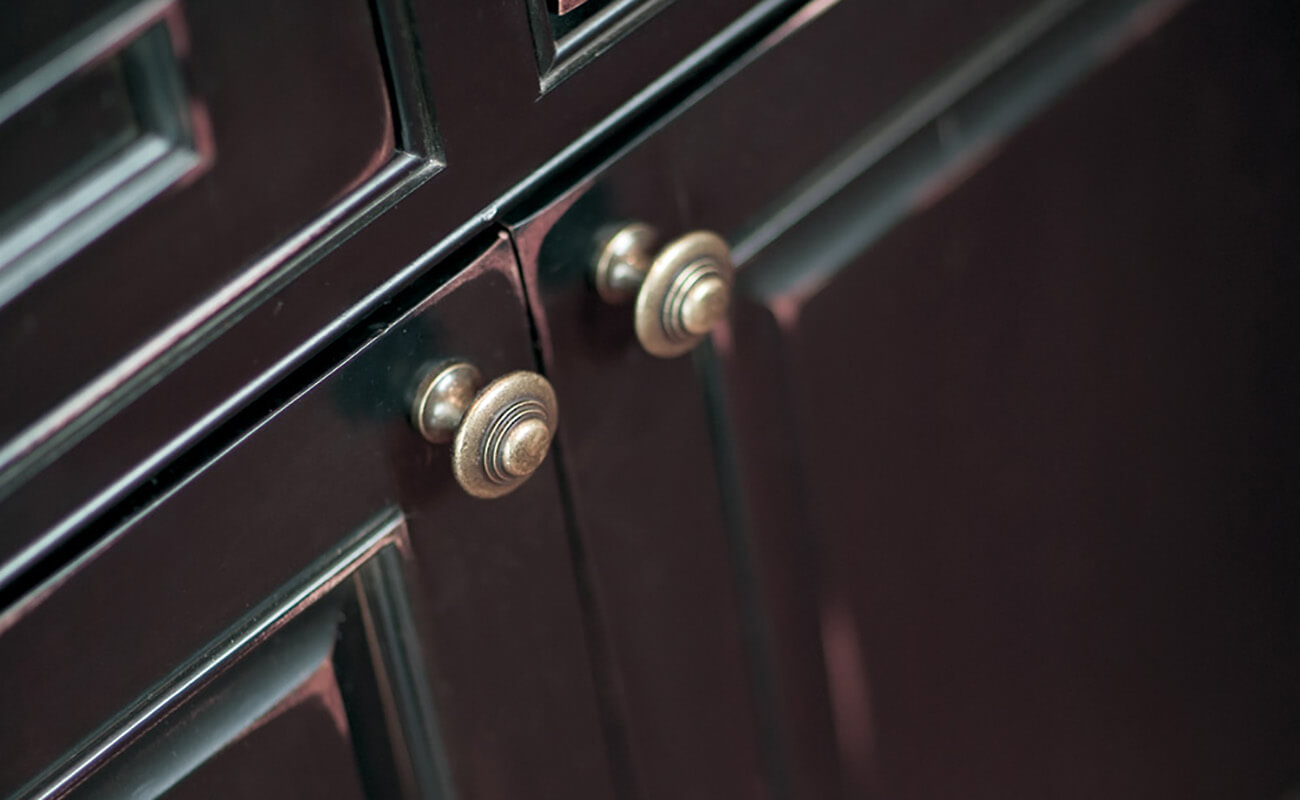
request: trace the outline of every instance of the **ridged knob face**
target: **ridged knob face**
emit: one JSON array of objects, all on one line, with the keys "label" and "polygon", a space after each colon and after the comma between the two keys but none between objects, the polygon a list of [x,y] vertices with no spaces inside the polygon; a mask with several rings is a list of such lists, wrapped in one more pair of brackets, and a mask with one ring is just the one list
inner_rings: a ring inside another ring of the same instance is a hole
[{"label": "ridged knob face", "polygon": [[558,420],[558,407],[554,390],[545,378],[535,373],[524,371],[509,373],[482,387],[477,369],[464,362],[454,362],[431,370],[418,389],[413,415],[416,426],[430,442],[452,441],[452,471],[460,485],[470,494],[482,498],[499,497],[515,490],[545,462]]},{"label": "ridged knob face", "polygon": [[705,230],[689,233],[670,243],[655,256],[653,250],[657,236],[653,228],[642,223],[623,224],[605,238],[592,272],[592,280],[602,299],[611,304],[618,304],[635,297],[634,329],[639,342],[648,353],[660,357],[673,357],[692,350],[729,312],[734,270],[728,245],[721,237]]},{"label": "ridged knob face", "polygon": [[542,464],[547,454],[558,416],[555,393],[547,380],[536,373],[521,371],[503,376],[492,382],[480,392],[465,414],[452,445],[453,472],[465,490],[476,497],[497,497],[514,490]]},{"label": "ridged knob face", "polygon": [[635,328],[638,339],[647,352],[660,357],[673,357],[692,350],[714,326],[725,318],[729,308],[734,270],[726,242],[710,232],[694,232],[686,235],[668,244],[653,260],[637,296],[635,308]]}]

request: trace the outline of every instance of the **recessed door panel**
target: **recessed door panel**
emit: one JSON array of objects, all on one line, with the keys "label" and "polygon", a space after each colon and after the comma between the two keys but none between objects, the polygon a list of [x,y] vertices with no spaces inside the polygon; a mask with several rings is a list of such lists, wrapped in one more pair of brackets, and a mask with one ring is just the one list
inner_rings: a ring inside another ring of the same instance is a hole
[{"label": "recessed door panel", "polygon": [[[434,797],[447,792],[449,775],[429,694],[405,578],[411,547],[404,519],[392,512],[328,555],[230,629],[211,651],[184,666],[151,693],[143,708],[103,732],[84,758],[54,779],[72,788],[71,796],[190,797]],[[113,739],[131,741],[125,748]]]},{"label": "recessed door panel", "polygon": [[[137,496],[126,518],[82,556],[9,609],[0,622],[0,717],[25,724],[0,727],[0,792],[42,791],[89,759],[106,779],[138,762],[148,772],[152,747],[198,753],[176,789],[204,793],[203,776],[232,759],[249,765],[249,779],[269,787],[282,779],[258,754],[239,755],[255,741],[302,756],[292,730],[320,739],[327,752],[354,752],[355,765],[337,764],[340,789],[359,784],[370,797],[396,797],[431,748],[426,742],[441,741],[446,768],[434,771],[463,799],[529,795],[608,798],[609,760],[556,476],[549,460],[513,493],[488,502],[468,496],[453,476],[450,446],[428,443],[411,422],[412,393],[428,366],[447,358],[470,359],[489,377],[534,368],[531,337],[516,265],[507,239],[492,236],[460,255],[284,384],[223,433],[163,474],[154,494]],[[189,664],[213,662],[203,654],[229,647],[241,623],[267,618],[256,610],[282,603],[286,592],[306,594],[289,624],[236,650],[228,690],[216,681],[167,716],[176,723],[140,731],[131,724]],[[364,558],[355,538],[397,512],[406,532]],[[294,589],[350,552],[354,577],[329,588]],[[255,703],[204,734],[204,708],[220,715],[226,700]],[[401,682],[426,689],[433,714],[400,697]],[[403,615],[409,606],[411,632],[396,630]],[[393,754],[413,751],[409,770]],[[436,719],[436,735],[419,720]],[[324,707],[334,727],[322,727]]]},{"label": "recessed door panel", "polygon": [[[839,749],[853,797],[1281,797],[1294,788],[1297,717],[1293,534],[1300,511],[1294,498],[1297,385],[1295,231],[1285,220],[1295,201],[1297,116],[1285,103],[1300,67],[1283,31],[1295,12],[1285,3],[1200,2],[1184,7],[1095,4],[979,86],[759,251],[741,275],[742,300],[722,350],[724,388],[744,504],[765,561],[783,565],[793,553],[814,577],[815,601],[801,600],[824,654]],[[1021,130],[1017,127],[1095,56],[1141,41]]]},{"label": "recessed door panel", "polygon": [[[609,152],[606,160],[554,194],[538,191],[509,216],[536,316],[538,343],[548,375],[577,411],[558,435],[585,564],[601,615],[626,731],[630,779],[648,796],[836,795],[842,785],[813,594],[817,580],[797,545],[780,554],[757,550],[730,480],[731,464],[713,446],[728,436],[726,415],[712,401],[713,355],[708,345],[672,360],[651,356],[641,344],[642,295],[632,288],[624,305],[612,305],[599,293],[594,274],[612,233],[633,224],[657,231],[647,262],[667,243],[692,231],[714,231],[732,243],[741,271],[772,223],[772,212],[822,177],[818,168],[874,131],[896,124],[908,91],[943,83],[972,51],[1013,37],[998,26],[1019,30],[1018,1],[959,11],[962,23],[929,30],[938,7],[885,9],[867,4],[811,4],[749,50],[698,93],[682,100],[654,124]],[[665,283],[664,299],[693,279]]]}]

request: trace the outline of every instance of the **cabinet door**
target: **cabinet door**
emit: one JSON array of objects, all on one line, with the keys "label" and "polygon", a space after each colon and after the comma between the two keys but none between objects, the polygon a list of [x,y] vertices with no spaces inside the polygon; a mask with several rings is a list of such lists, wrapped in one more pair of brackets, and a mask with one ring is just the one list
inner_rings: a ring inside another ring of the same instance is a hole
[{"label": "cabinet door", "polygon": [[518,273],[508,241],[493,237],[448,282],[417,287],[285,385],[172,473],[98,544],[0,618],[0,788],[5,796],[119,795],[353,797],[609,797],[608,761],[555,472],[548,462],[513,494],[489,502],[469,497],[453,479],[448,448],[427,443],[409,422],[410,392],[428,364],[447,357],[472,359],[487,377],[535,366]]},{"label": "cabinet door", "polygon": [[[601,619],[629,776],[647,796],[740,796],[756,790],[801,797],[1269,796],[1294,773],[1288,735],[1296,725],[1294,611],[1285,582],[1297,556],[1286,535],[1300,510],[1283,489],[1295,475],[1295,279],[1285,267],[1296,237],[1284,221],[1295,192],[1295,109],[1285,101],[1298,64],[1285,42],[1286,4],[1097,2],[908,7],[872,22],[873,4],[821,4],[757,46],[646,130],[610,146],[560,193],[518,206],[510,216],[548,373],[577,406],[558,443],[586,570]],[[592,266],[612,225],[644,221],[668,238],[703,227],[723,233],[740,268],[731,321],[689,359],[656,361],[638,349],[629,307],[606,305],[591,287]],[[1025,124],[1094,70],[1100,73],[1019,134]]]},{"label": "cabinet door", "polygon": [[[599,616],[607,678],[627,770],[620,777],[647,798],[788,796],[833,798],[838,790],[838,766],[814,612],[802,607],[807,572],[797,557],[767,565],[771,552],[756,553],[714,442],[724,431],[707,392],[712,376],[708,354],[665,360],[647,355],[634,335],[631,308],[605,304],[591,286],[591,268],[607,231],[629,221],[653,225],[664,241],[696,228],[713,229],[739,244],[759,236],[770,208],[867,126],[875,126],[917,83],[935,80],[946,66],[997,33],[1024,3],[1008,0],[957,9],[938,1],[912,4],[811,3],[724,67],[699,78],[698,91],[664,109],[662,117],[631,137],[613,141],[567,185],[549,185],[508,213],[536,320],[539,348],[548,375],[569,402],[557,442],[581,552],[581,567]],[[779,603],[763,602],[783,580]]]},{"label": "cabinet door", "polygon": [[722,349],[725,398],[747,518],[771,563],[799,563],[815,577],[815,604],[805,619],[819,631],[840,750],[854,795],[911,798],[1282,797],[1296,773],[1294,738],[1300,716],[1294,598],[1297,454],[1297,231],[1289,218],[1298,195],[1300,119],[1291,98],[1300,75],[1289,3],[1195,2],[1018,133],[1012,127],[1065,86],[1085,62],[1150,33],[1173,9],[1156,5],[1117,15],[1094,3],[944,107],[864,171],[835,178],[842,189],[789,212],[798,222],[769,237],[741,274],[742,299]]}]

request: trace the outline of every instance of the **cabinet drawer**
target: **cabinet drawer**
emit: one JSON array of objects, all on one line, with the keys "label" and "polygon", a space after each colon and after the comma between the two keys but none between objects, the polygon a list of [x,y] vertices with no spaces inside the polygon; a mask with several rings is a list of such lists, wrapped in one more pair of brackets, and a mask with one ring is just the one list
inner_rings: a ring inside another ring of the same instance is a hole
[{"label": "cabinet drawer", "polygon": [[[233,779],[220,764],[237,764],[256,788],[282,780],[267,752],[300,758],[308,736],[322,759],[351,755],[355,762],[325,764],[338,789],[401,777],[401,747],[424,748],[405,761],[434,771],[462,797],[536,796],[608,797],[606,755],[555,473],[548,462],[514,494],[488,502],[469,497],[454,481],[446,448],[426,443],[409,422],[410,392],[428,362],[447,357],[472,358],[487,376],[533,367],[529,329],[511,247],[497,238],[450,281],[406,313],[358,332],[366,340],[323,377],[283,390],[289,399],[231,442],[207,442],[210,457],[159,496],[139,499],[138,510],[87,553],[0,618],[0,741],[0,792],[7,796],[25,784],[31,792],[85,779],[88,787],[136,787],[141,776],[158,777],[198,796],[212,796]],[[418,706],[421,685],[427,690],[434,727],[400,717]],[[429,748],[439,739],[446,761],[441,772]],[[184,753],[185,770],[157,756]],[[337,731],[324,724],[321,713],[336,715]],[[383,697],[405,691],[392,709]],[[407,687],[381,685],[389,678],[405,680]]]},{"label": "cabinet drawer", "polygon": [[24,176],[21,185],[9,180],[0,205],[0,368],[20,386],[0,393],[0,472],[7,481],[9,468],[69,422],[63,405],[79,393],[95,395],[138,368],[139,348],[164,329],[181,338],[209,305],[230,301],[253,275],[302,244],[285,240],[384,167],[395,155],[394,127],[374,24],[365,1],[212,4],[148,0],[132,3],[22,3],[7,12],[5,38],[13,37],[0,68],[0,173]]}]

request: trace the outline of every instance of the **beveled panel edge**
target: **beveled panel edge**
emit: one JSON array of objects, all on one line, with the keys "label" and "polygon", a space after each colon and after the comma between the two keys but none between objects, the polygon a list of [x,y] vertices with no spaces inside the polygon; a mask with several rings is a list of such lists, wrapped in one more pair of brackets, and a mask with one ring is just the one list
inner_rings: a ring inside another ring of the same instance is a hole
[{"label": "beveled panel edge", "polygon": [[[236,278],[183,314],[8,441],[0,443],[0,502],[20,487],[27,478],[58,457],[81,438],[239,320],[245,314],[301,274],[377,216],[401,201],[447,166],[409,5],[399,0],[374,0],[369,12],[376,27],[378,57],[392,105],[396,147],[386,165],[334,204],[255,260]],[[177,0],[149,0],[140,7],[155,15],[175,6]],[[0,563],[0,587],[9,581],[25,564]],[[145,15],[143,23],[131,16],[133,24],[147,24],[156,17]]]},{"label": "beveled panel edge", "polygon": [[[824,164],[815,174],[764,210],[736,240],[733,251],[743,291],[762,299],[786,298],[795,302],[814,293],[845,264],[936,193],[955,185],[1001,142],[1136,38],[1134,33],[1154,29],[1153,21],[1173,14],[1188,0],[1047,0],[1026,13]],[[851,205],[852,225],[838,225]],[[960,130],[944,120],[961,120]]]},{"label": "beveled panel edge", "polygon": [[401,0],[372,0],[371,9],[379,44],[381,66],[384,72],[394,113],[398,148],[417,156],[433,167],[426,179],[447,165],[441,135],[437,126],[433,99],[422,57],[411,5]]},{"label": "beveled panel edge", "polygon": [[22,75],[0,89],[0,126],[61,86],[113,57],[122,57],[128,70],[127,87],[140,127],[138,135],[122,151],[91,167],[36,211],[29,213],[6,235],[0,236],[0,308],[86,246],[178,181],[191,180],[211,163],[214,145],[201,98],[187,96],[180,64],[188,49],[188,31],[178,0],[144,0],[96,18],[18,68]]},{"label": "beveled panel edge", "polygon": [[[392,634],[407,635],[410,629],[409,610],[394,601],[394,592],[402,592],[400,574],[410,551],[406,522],[400,511],[391,508],[304,571],[291,583],[213,639],[211,645],[163,679],[153,688],[16,793],[15,800],[47,800],[61,795],[110,760],[120,750],[182,703],[320,599],[356,575],[361,581],[363,595],[381,603],[376,612],[387,630],[379,643],[379,655],[397,680],[393,689],[405,700],[415,701],[404,716],[413,719],[432,714],[427,689],[411,688],[412,676],[420,674],[417,650],[392,641]],[[436,729],[430,720],[419,720],[415,739],[436,742]],[[386,564],[377,560],[389,548],[402,557]],[[22,612],[22,605],[5,613],[0,621]],[[404,717],[402,728],[411,722]],[[393,652],[385,656],[385,646]]]},{"label": "beveled panel edge", "polygon": [[622,39],[670,5],[675,0],[617,0],[569,33],[558,38],[550,25],[548,0],[525,0],[527,7],[537,63],[540,95],[545,95],[569,77],[604,53]]}]

